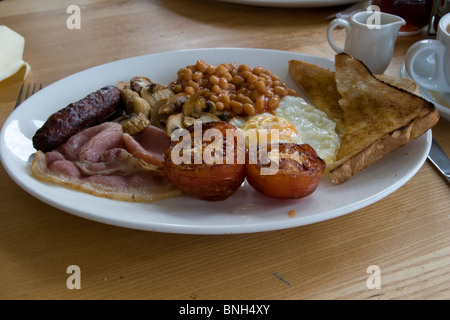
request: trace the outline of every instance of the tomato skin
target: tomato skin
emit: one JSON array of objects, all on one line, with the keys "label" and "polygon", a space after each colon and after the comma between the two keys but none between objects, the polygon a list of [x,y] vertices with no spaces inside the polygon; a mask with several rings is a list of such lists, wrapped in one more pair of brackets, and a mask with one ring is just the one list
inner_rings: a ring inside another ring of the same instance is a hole
[{"label": "tomato skin", "polygon": [[[256,164],[246,163],[246,179],[253,188],[269,197],[280,199],[299,199],[307,196],[311,194],[315,191],[325,169],[326,165],[324,160],[319,157],[315,151],[309,144],[279,143],[279,150],[280,160],[276,174],[262,175],[260,170],[264,167],[259,158]],[[298,152],[302,160],[302,164],[290,157],[286,157],[285,154],[292,154]],[[267,146],[267,150],[271,151],[271,146]]]},{"label": "tomato skin", "polygon": [[189,168],[185,167],[182,169],[178,168],[174,168],[169,165],[166,168],[166,174],[171,182],[186,194],[199,199],[211,201],[222,201],[234,194],[244,181],[245,175],[245,166],[241,166],[237,168],[227,165],[203,166],[196,168]]},{"label": "tomato skin", "polygon": [[[226,199],[235,193],[245,180],[245,163],[240,163],[236,160],[237,148],[234,149],[235,152],[234,163],[226,163],[225,158],[221,164],[206,164],[203,159],[202,164],[195,164],[193,160],[191,164],[181,163],[176,165],[172,158],[172,151],[180,141],[172,141],[168,149],[165,154],[164,169],[169,180],[176,186],[186,194],[199,199],[211,201],[221,201]],[[226,129],[237,130],[235,127],[224,122],[210,122],[202,125],[202,132],[212,128],[217,129],[221,132],[225,141]],[[194,138],[194,132],[192,126],[188,128],[192,139]]]}]

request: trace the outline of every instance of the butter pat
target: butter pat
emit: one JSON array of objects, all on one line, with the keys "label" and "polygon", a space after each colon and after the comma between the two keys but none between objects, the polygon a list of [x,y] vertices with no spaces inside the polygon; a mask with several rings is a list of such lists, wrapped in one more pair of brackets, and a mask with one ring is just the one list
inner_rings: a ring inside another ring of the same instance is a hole
[{"label": "butter pat", "polygon": [[25,41],[24,37],[20,35],[14,31],[5,26],[0,26],[0,81],[1,81],[11,76],[20,70],[24,65],[26,68],[24,79],[26,77],[30,69],[30,65],[22,60]]}]

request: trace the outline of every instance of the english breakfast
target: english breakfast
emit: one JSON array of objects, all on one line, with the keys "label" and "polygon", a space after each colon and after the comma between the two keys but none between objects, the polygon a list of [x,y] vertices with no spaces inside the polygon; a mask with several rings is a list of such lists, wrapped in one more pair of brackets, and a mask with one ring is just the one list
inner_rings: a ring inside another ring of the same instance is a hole
[{"label": "english breakfast", "polygon": [[[119,200],[149,202],[178,196],[184,194],[207,201],[222,201],[233,195],[245,180],[255,189],[266,196],[281,199],[300,199],[313,193],[324,175],[329,175],[334,184],[342,183],[386,154],[424,133],[437,122],[439,115],[435,107],[418,96],[403,89],[405,83],[389,77],[374,75],[359,61],[345,54],[338,54],[336,58],[336,72],[294,60],[289,61],[289,72],[302,91],[303,98],[293,89],[285,85],[278,76],[260,66],[254,67],[225,62],[215,67],[199,59],[196,64],[180,68],[175,79],[167,85],[152,82],[148,77],[138,76],[98,90],[51,115],[33,138],[33,145],[37,151],[30,170],[36,179],[52,182],[95,195]],[[270,167],[277,169],[268,174],[264,170]]]}]

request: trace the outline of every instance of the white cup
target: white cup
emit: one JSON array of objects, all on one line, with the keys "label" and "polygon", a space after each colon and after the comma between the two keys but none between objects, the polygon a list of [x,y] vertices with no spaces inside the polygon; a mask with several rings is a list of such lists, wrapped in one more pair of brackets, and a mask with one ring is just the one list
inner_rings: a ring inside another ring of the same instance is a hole
[{"label": "white cup", "polygon": [[[327,34],[329,43],[334,50],[338,53],[346,52],[353,57],[361,60],[374,74],[382,74],[387,68],[391,60],[394,46],[400,27],[406,23],[404,19],[395,15],[390,14],[377,11],[365,11],[356,13],[351,17],[350,22],[340,18],[334,19],[328,26]],[[345,45],[343,49],[335,44],[332,38],[332,32],[337,27],[344,27],[346,32]]]},{"label": "white cup", "polygon": [[413,80],[420,86],[427,89],[443,92],[450,92],[450,13],[448,13],[440,19],[437,33],[436,40],[430,39],[424,40],[417,42],[410,47],[405,58],[405,66],[407,71]]}]

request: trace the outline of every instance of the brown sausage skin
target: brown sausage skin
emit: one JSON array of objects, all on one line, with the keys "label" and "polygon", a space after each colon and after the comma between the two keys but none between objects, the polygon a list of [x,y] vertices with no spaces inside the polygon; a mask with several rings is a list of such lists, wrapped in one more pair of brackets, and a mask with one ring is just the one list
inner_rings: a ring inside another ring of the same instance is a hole
[{"label": "brown sausage skin", "polygon": [[116,112],[119,106],[120,98],[120,92],[118,88],[111,85],[102,88],[96,91],[91,93],[84,98],[78,101],[73,103],[51,115],[40,129],[38,129],[32,139],[33,146],[36,150],[40,150],[46,152],[53,150],[63,143],[73,135],[87,128],[103,122]]}]

